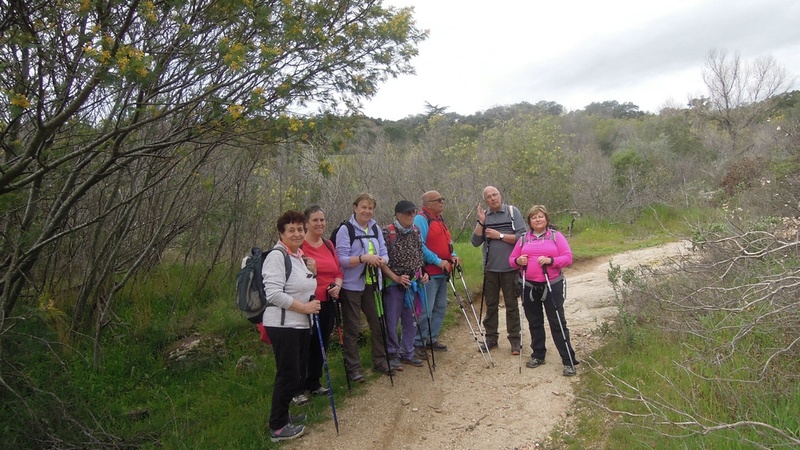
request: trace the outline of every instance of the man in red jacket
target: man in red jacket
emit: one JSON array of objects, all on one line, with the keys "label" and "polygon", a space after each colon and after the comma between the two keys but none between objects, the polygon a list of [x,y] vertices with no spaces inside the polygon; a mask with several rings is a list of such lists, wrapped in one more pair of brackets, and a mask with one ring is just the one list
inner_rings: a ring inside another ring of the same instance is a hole
[{"label": "man in red jacket", "polygon": [[[425,357],[425,347],[431,345],[434,350],[447,351],[447,346],[437,339],[443,323],[447,306],[447,291],[448,285],[447,276],[452,270],[454,263],[459,265],[459,260],[454,251],[450,233],[441,214],[445,206],[445,198],[436,191],[428,191],[422,195],[422,209],[413,222],[419,228],[423,246],[423,258],[426,265],[425,270],[430,278],[425,287],[427,305],[422,311],[419,322],[420,332],[415,341],[415,346],[420,357]],[[430,329],[427,323],[430,317]]]}]

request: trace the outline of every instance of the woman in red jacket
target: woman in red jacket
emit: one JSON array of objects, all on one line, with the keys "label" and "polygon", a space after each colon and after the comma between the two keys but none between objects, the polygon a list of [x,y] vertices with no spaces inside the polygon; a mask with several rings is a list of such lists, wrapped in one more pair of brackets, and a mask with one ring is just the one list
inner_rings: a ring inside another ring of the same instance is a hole
[{"label": "woman in red jacket", "polygon": [[[321,303],[321,310],[319,314],[319,323],[325,351],[327,353],[330,337],[334,327],[336,310],[332,300],[338,298],[342,283],[342,274],[334,244],[323,237],[326,232],[326,222],[325,213],[319,205],[313,205],[304,211],[306,217],[308,230],[302,248],[305,257],[313,259],[317,271],[316,275],[317,287],[315,291],[315,296]],[[305,382],[305,389],[313,395],[329,395],[329,390],[320,383],[323,367],[323,360],[316,328],[313,328],[309,349],[309,357]],[[305,404],[309,400],[301,393],[295,397],[295,404]]]},{"label": "woman in red jacket", "polygon": [[530,368],[534,368],[544,364],[546,353],[544,319],[546,313],[551,334],[562,360],[564,376],[572,376],[576,374],[575,365],[579,363],[570,344],[569,333],[563,307],[564,301],[563,291],[564,281],[562,269],[572,264],[572,252],[563,234],[550,227],[550,218],[544,205],[535,205],[528,211],[527,220],[529,230],[517,243],[509,258],[509,264],[516,269],[524,268],[525,284],[523,295],[523,306],[532,339],[531,347],[533,352],[526,366]]}]

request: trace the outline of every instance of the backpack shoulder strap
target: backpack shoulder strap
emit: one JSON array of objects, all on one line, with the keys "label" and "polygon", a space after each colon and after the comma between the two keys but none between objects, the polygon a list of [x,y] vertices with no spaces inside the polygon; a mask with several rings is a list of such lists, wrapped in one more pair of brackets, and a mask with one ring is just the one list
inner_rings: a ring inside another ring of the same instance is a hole
[{"label": "backpack shoulder strap", "polygon": [[274,247],[267,251],[262,253],[262,265],[268,254],[274,250],[278,250],[283,254],[285,266],[285,279],[288,280],[290,275],[292,271],[292,265],[291,260],[287,252],[283,248],[279,246],[280,247]]},{"label": "backpack shoulder strap", "polygon": [[333,242],[327,239],[323,238],[322,237],[323,242],[333,256],[336,257],[335,250]]},{"label": "backpack shoulder strap", "polygon": [[[292,263],[289,255],[287,251],[281,246],[277,246],[263,253],[262,264],[267,255],[274,250],[278,250],[283,254],[285,267],[285,279],[287,282],[289,278],[292,271]],[[286,311],[285,309],[281,309],[281,325],[284,325],[285,321]],[[268,301],[267,303],[267,307],[272,306]],[[285,284],[283,290],[285,293]]]},{"label": "backpack shoulder strap", "polygon": [[514,220],[514,210],[516,209],[513,205],[509,204],[507,204],[509,216],[510,216],[512,229],[514,231],[516,231]]},{"label": "backpack shoulder strap", "polygon": [[426,219],[428,226],[433,220],[433,219],[429,212],[423,209],[421,212],[421,213]]},{"label": "backpack shoulder strap", "polygon": [[343,224],[346,226],[350,240],[350,246],[354,242],[356,238],[355,229],[354,225],[352,224],[348,221],[344,221]]},{"label": "backpack shoulder strap", "polygon": [[397,236],[397,230],[394,224],[391,224],[387,225],[386,230],[385,239],[387,246],[394,242]]}]

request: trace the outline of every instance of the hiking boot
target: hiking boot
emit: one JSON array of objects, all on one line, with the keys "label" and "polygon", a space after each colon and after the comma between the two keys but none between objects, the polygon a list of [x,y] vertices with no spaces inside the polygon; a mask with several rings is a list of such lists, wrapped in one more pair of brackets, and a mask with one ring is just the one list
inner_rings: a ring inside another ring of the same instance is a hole
[{"label": "hiking boot", "polygon": [[395,371],[391,369],[384,364],[380,364],[373,366],[373,371],[376,371],[381,373],[385,375],[394,375]]},{"label": "hiking boot", "polygon": [[427,351],[425,347],[415,347],[415,356],[418,358],[423,359],[427,359],[428,357]]},{"label": "hiking boot", "polygon": [[398,372],[402,372],[404,369],[399,357],[395,356],[391,358],[390,358],[389,362],[391,369]]},{"label": "hiking boot", "polygon": [[349,376],[350,380],[357,383],[364,383],[365,381],[364,375],[357,371],[350,373]]},{"label": "hiking boot", "polygon": [[307,417],[305,414],[300,414],[296,415],[290,415],[290,423],[293,424],[298,424],[306,421]]},{"label": "hiking boot", "polygon": [[498,346],[497,342],[487,341],[485,343],[481,343],[480,346],[480,352],[484,352],[488,351],[492,349],[496,349]]},{"label": "hiking boot", "polygon": [[511,346],[511,351],[512,355],[516,355],[514,356],[520,355],[521,350],[521,346],[520,343],[512,343]]},{"label": "hiking boot", "polygon": [[447,351],[448,346],[438,341],[434,341],[436,342],[433,342],[432,348],[437,351]]},{"label": "hiking boot", "polygon": [[310,401],[308,397],[304,394],[298,394],[292,398],[292,403],[296,406],[302,406],[308,404]]},{"label": "hiking boot", "polygon": [[330,390],[326,387],[322,387],[322,386],[318,388],[310,391],[311,396],[312,395],[319,396],[327,396],[330,392]]},{"label": "hiking boot", "polygon": [[535,368],[545,364],[545,362],[543,359],[535,358],[532,357],[529,361],[526,362],[526,367],[531,368]]},{"label": "hiking boot", "polygon": [[413,365],[411,366],[418,367],[422,367],[424,363],[423,362],[422,360],[418,358],[414,355],[410,356],[412,357],[406,358],[401,358],[400,361],[404,364]]},{"label": "hiking boot", "polygon": [[277,442],[281,441],[294,439],[299,437],[303,435],[305,431],[305,426],[301,425],[295,426],[290,423],[278,430],[270,430],[269,434],[271,442]]},{"label": "hiking boot", "polygon": [[568,377],[576,375],[576,370],[574,366],[568,365],[564,365],[564,368],[562,374],[563,376]]}]

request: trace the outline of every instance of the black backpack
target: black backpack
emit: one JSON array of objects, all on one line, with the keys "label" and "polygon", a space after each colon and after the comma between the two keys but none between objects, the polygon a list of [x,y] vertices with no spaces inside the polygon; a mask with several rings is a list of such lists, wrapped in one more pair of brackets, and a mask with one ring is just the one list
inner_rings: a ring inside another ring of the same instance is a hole
[{"label": "black backpack", "polygon": [[264,261],[269,253],[274,250],[278,250],[283,253],[285,265],[285,276],[287,281],[291,273],[292,264],[288,253],[281,247],[274,247],[265,252],[258,247],[253,247],[250,254],[243,261],[243,265],[237,275],[236,302],[239,309],[252,317],[257,318],[259,323],[264,310],[268,307],[263,281],[262,272],[262,268]]},{"label": "black backpack", "polygon": [[371,228],[372,230],[372,234],[360,235],[356,236],[354,225],[348,221],[344,221],[334,228],[331,235],[330,240],[336,247],[336,237],[338,232],[343,225],[347,228],[351,246],[356,239],[368,239],[373,238],[377,239],[378,234],[380,231],[378,228],[377,223],[374,223]]}]

